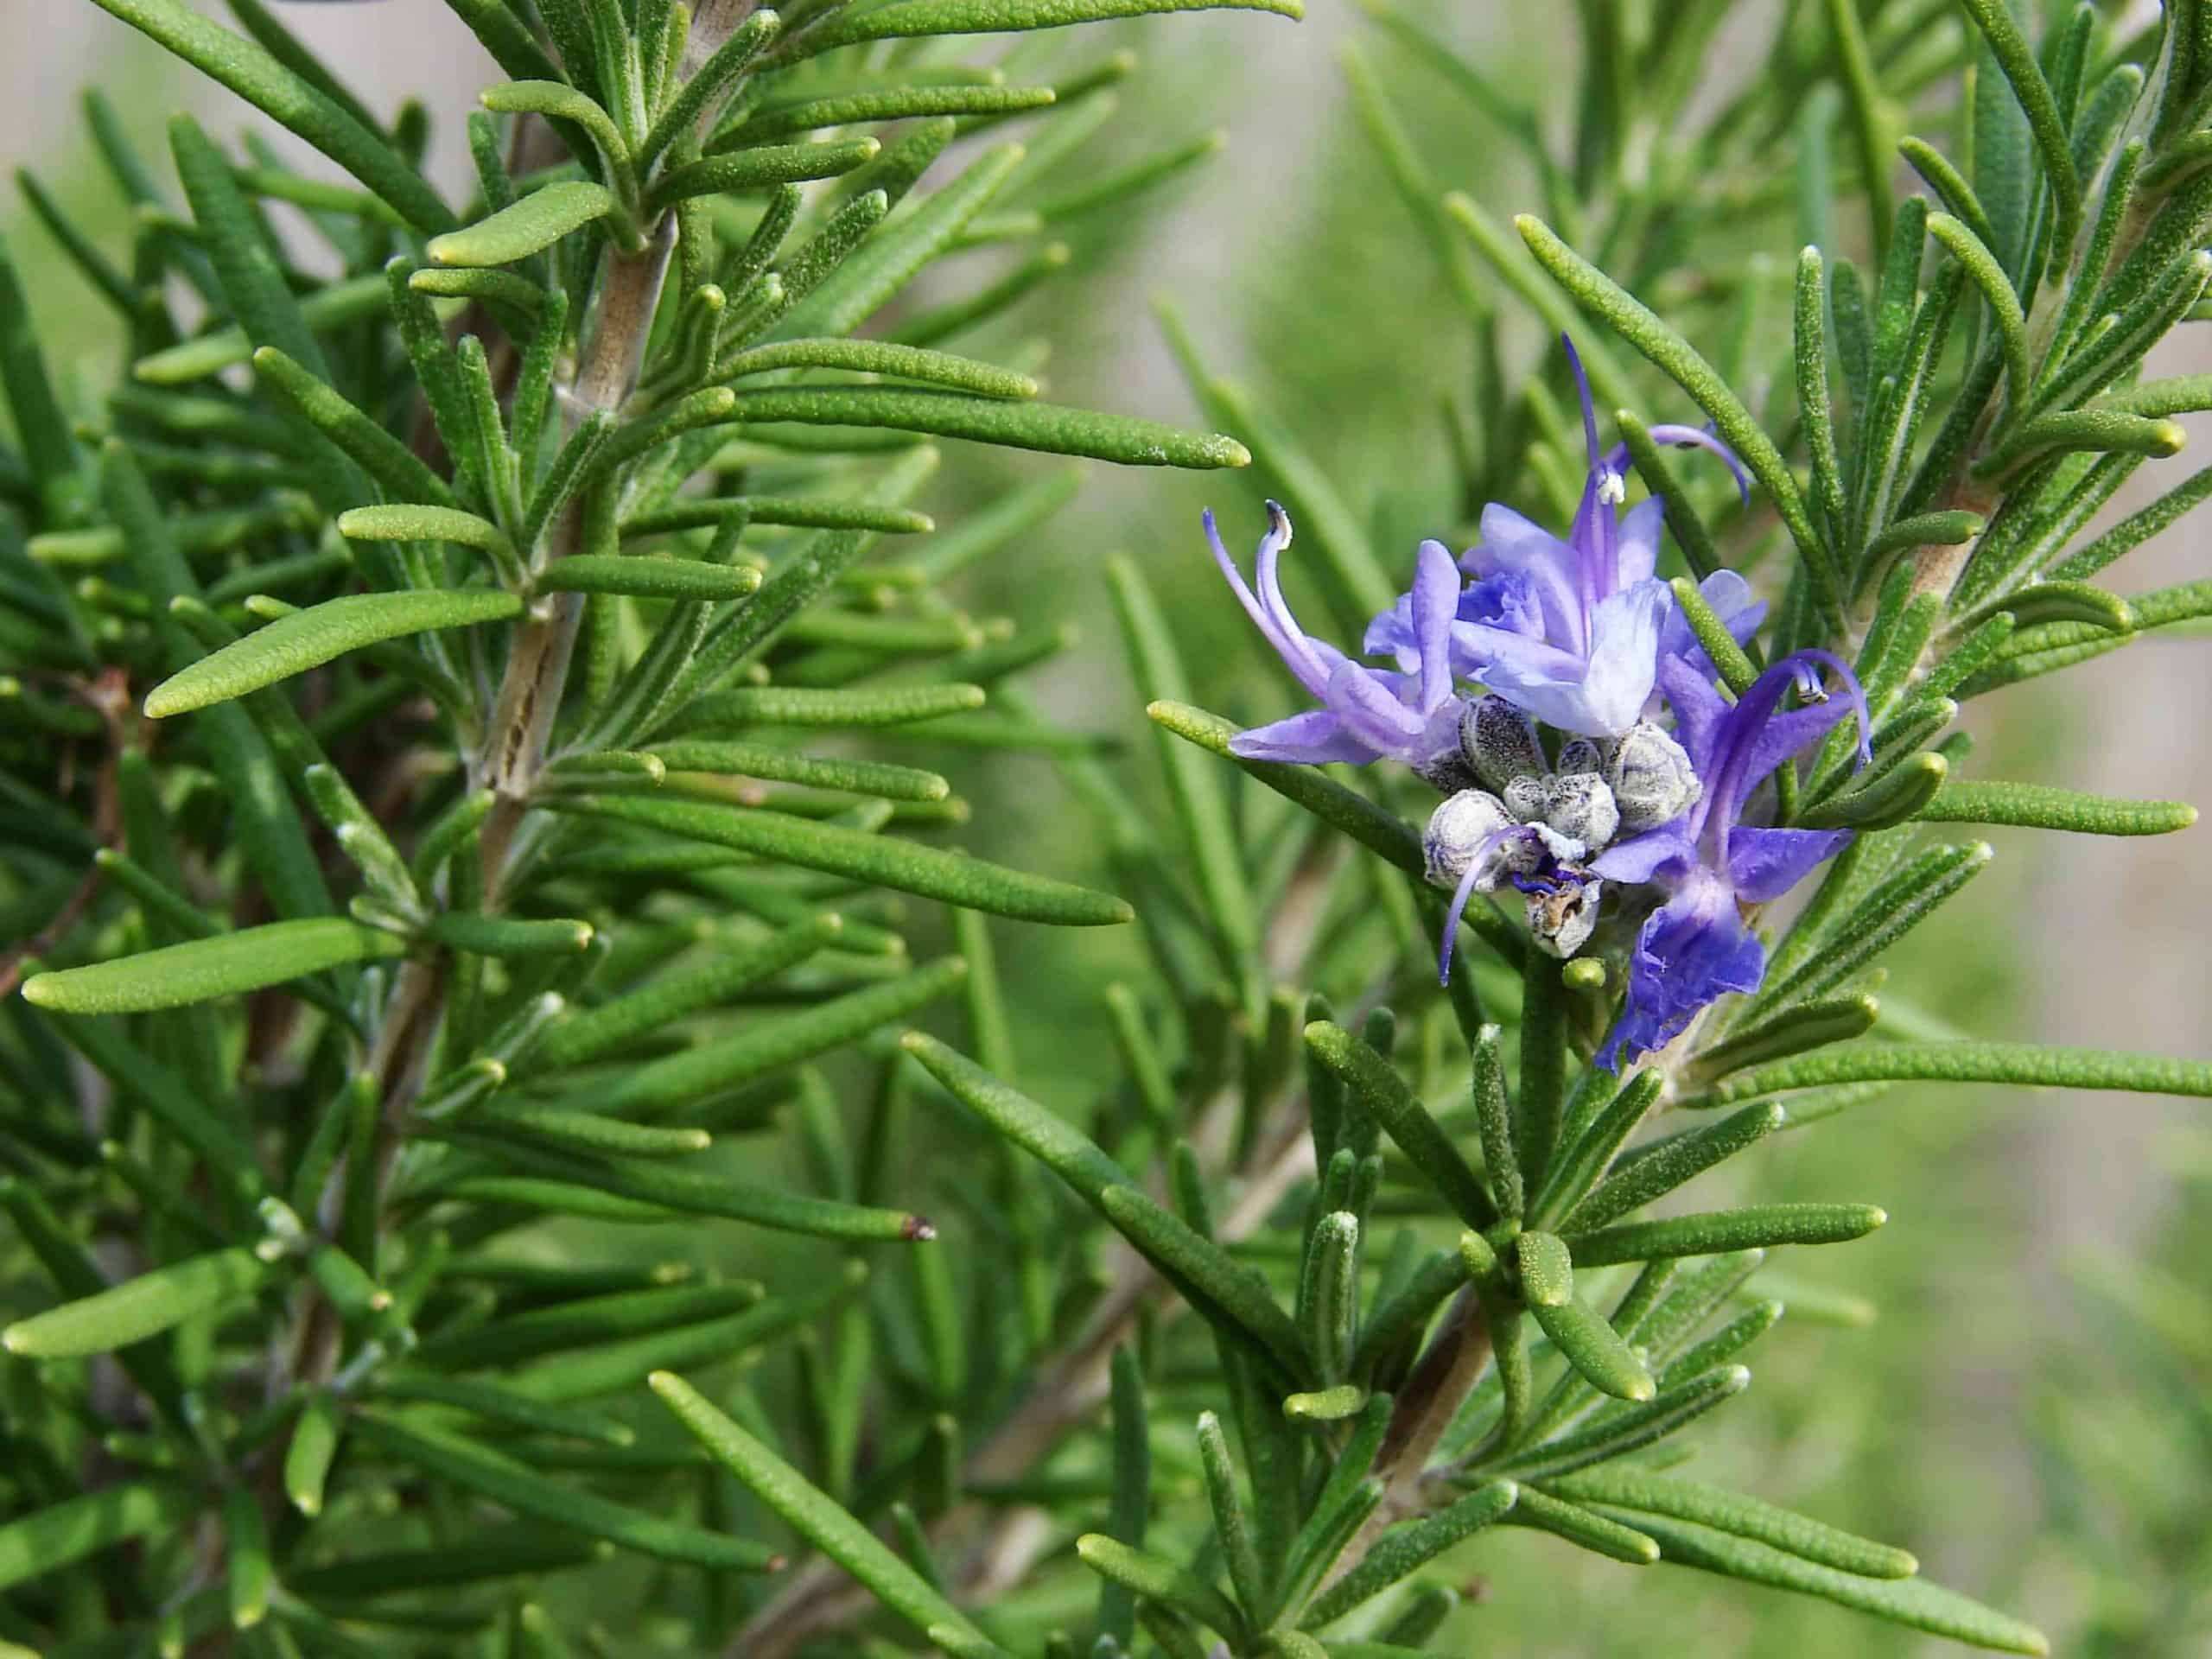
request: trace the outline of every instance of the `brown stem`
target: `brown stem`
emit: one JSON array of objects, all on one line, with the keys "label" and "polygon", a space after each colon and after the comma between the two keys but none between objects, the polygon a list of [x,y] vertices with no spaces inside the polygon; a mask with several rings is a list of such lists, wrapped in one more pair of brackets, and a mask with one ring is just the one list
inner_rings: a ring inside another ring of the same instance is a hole
[{"label": "brown stem", "polygon": [[[477,761],[478,779],[498,798],[481,833],[480,850],[486,903],[495,901],[514,837],[544,761],[583,613],[582,596],[561,594],[537,600],[518,628],[484,750]],[[619,411],[638,385],[653,317],[677,238],[677,219],[664,214],[641,250],[632,254],[610,248],[594,327],[575,381],[562,401],[563,431],[571,432],[592,416]],[[541,564],[558,562],[582,546],[589,492],[570,501],[553,527]]]}]

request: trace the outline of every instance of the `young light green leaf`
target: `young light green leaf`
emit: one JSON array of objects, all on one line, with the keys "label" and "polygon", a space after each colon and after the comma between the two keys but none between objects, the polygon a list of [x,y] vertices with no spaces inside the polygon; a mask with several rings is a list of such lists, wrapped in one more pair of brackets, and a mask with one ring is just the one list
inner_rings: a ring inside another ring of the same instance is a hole
[{"label": "young light green leaf", "polygon": [[860,15],[842,15],[802,37],[807,55],[867,41],[1049,29],[1171,12],[1224,8],[1266,11],[1295,19],[1304,16],[1300,0],[897,0]]},{"label": "young light green leaf", "polygon": [[1053,454],[1082,456],[1126,465],[1198,468],[1243,467],[1251,460],[1244,446],[1224,435],[1193,434],[1150,421],[1046,404],[878,386],[849,388],[739,389],[735,394],[735,415],[748,423],[785,422],[843,426],[882,427]]},{"label": "young light green leaf", "polygon": [[2192,827],[2198,817],[2196,808],[2181,802],[2121,799],[2095,796],[2052,786],[2029,784],[1957,780],[1947,783],[1916,815],[1923,821],[2019,826],[2104,836],[2139,836],[2172,833]]},{"label": "young light green leaf", "polygon": [[405,954],[406,942],[391,933],[338,918],[308,918],[225,933],[88,966],[37,974],[25,982],[22,995],[35,1006],[69,1014],[111,1014],[170,1008],[256,990],[344,964]]},{"label": "young light green leaf", "polygon": [[702,560],[674,557],[578,554],[556,561],[536,578],[534,585],[538,591],[613,594],[644,598],[720,601],[747,597],[760,588],[760,571],[750,566],[718,564]]},{"label": "young light green leaf", "polygon": [[798,143],[746,149],[687,162],[667,172],[653,185],[650,201],[656,210],[689,199],[842,175],[874,159],[882,149],[880,141],[868,137],[824,143]]},{"label": "young light green leaf", "polygon": [[474,225],[432,238],[426,248],[427,256],[438,265],[454,267],[493,267],[514,264],[541,251],[579,229],[617,213],[619,202],[605,187],[582,180],[552,182]]},{"label": "young light green leaf", "polygon": [[231,701],[372,644],[415,633],[512,619],[524,607],[519,596],[505,592],[419,590],[352,594],[295,612],[203,658],[153,688],[144,701],[148,717],[160,719]]},{"label": "young light green leaf", "polygon": [[156,1535],[179,1524],[187,1497],[181,1487],[157,1481],[130,1481],[106,1486],[31,1512],[0,1526],[0,1587],[12,1587],[53,1573],[97,1552],[134,1539]]},{"label": "young light green leaf", "polygon": [[272,1276],[273,1268],[251,1249],[238,1247],[149,1270],[106,1290],[13,1323],[0,1332],[0,1343],[9,1352],[35,1359],[59,1359],[111,1351],[249,1297]]},{"label": "young light green leaf", "polygon": [[1845,1243],[1862,1237],[1886,1223],[1886,1212],[1871,1205],[1806,1203],[1772,1205],[1618,1225],[1567,1238],[1577,1264],[1596,1266],[1669,1257],[1709,1255],[1783,1245]]},{"label": "young light green leaf", "polygon": [[2025,1043],[1959,1041],[1864,1045],[1827,1050],[1741,1072],[1714,1085],[1697,1103],[1718,1105],[1815,1086],[1881,1080],[2007,1084],[2021,1086],[2121,1090],[2212,1098],[2212,1063],[2107,1050],[2068,1048]]}]

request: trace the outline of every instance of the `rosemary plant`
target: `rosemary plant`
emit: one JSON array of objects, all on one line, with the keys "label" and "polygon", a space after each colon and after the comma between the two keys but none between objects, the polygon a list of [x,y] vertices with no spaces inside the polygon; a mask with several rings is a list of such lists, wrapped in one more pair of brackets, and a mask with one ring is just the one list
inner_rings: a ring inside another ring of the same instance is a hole
[{"label": "rosemary plant", "polygon": [[[1532,1529],[1624,1564],[1687,1566],[1993,1649],[2044,1652],[2035,1628],[1922,1578],[1910,1551],[1671,1471],[1785,1310],[1834,1304],[1771,1253],[1859,1239],[1886,1219],[1867,1202],[1734,1205],[1679,1190],[1753,1147],[1915,1081],[2212,1093],[2212,1064],[1971,1039],[1881,1006],[1882,957],[1989,861],[1954,824],[2140,836],[2187,828],[2190,808],[1972,778],[1959,705],[2212,612],[2208,583],[2122,596],[2094,579],[2212,490],[2205,472],[2102,529],[2090,522],[2212,391],[2143,370],[2212,276],[2212,10],[2190,0],[2130,36],[2093,9],[1851,0],[1784,6],[1758,84],[1712,97],[1705,68],[1761,7],[1589,3],[1572,135],[1383,0],[1347,67],[1357,109],[1472,337],[1475,398],[1449,410],[1467,532],[1405,556],[1366,537],[1354,493],[1167,320],[1213,435],[1039,402],[1034,357],[958,353],[1069,263],[1055,227],[1167,181],[1216,147],[1173,134],[1134,163],[1094,154],[1130,57],[1040,30],[1192,9],[1191,0],[447,1],[508,75],[466,119],[476,192],[456,207],[424,181],[427,111],[379,118],[260,0],[94,0],[296,132],[348,181],[172,124],[180,206],[96,92],[90,133],[137,219],[121,263],[34,183],[29,200],[127,339],[127,372],[97,404],[64,397],[1,253],[0,644],[9,664],[0,1136],[8,1217],[0,1641],[40,1654],[891,1654],[1370,1659],[1480,1646],[1443,1567],[1491,1528]],[[1154,726],[1160,799],[1048,718],[1021,677],[1065,646],[965,614],[956,579],[1065,504],[1071,472],[1004,488],[939,530],[921,510],[936,438],[1133,465],[1251,468],[1277,499],[1208,516],[1214,561],[1306,700],[1252,729],[1203,710],[1151,576],[1110,562],[1114,613]],[[988,918],[1135,927],[1140,967],[1090,1009],[1121,1065],[1074,1115],[1025,1093],[1014,1040],[1033,998],[998,969]],[[989,749],[1043,753],[1106,849],[1107,891],[961,853],[952,765]],[[1434,183],[1391,101],[1396,75],[1440,75],[1525,157],[1544,214],[1512,219]],[[639,1254],[702,1219],[746,1241],[755,1280]],[[946,255],[998,248],[1001,276],[925,306],[907,290]],[[783,1125],[804,1180],[764,1169],[757,1136]],[[270,207],[296,210],[321,244],[311,276]],[[1564,337],[1507,378],[1526,319]],[[943,912],[955,954],[912,961]],[[1221,539],[1262,528],[1251,576]],[[1898,158],[1935,193],[1892,199]],[[946,1004],[955,1039],[907,1027]]]}]

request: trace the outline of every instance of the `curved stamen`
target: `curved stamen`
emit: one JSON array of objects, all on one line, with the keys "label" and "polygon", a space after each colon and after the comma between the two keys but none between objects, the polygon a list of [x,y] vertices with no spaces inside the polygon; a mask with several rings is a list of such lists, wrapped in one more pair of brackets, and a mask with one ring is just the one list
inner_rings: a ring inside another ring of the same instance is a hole
[{"label": "curved stamen", "polygon": [[1443,926],[1439,963],[1440,984],[1448,984],[1459,925],[1493,852],[1509,838],[1524,836],[1529,833],[1526,825],[1510,824],[1491,833],[1479,843],[1459,883],[1446,912]]}]

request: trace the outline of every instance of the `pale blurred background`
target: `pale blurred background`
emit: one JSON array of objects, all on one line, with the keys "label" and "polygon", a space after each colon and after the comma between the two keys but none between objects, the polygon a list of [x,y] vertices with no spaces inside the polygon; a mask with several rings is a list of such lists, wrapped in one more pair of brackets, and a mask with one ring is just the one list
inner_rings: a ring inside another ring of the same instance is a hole
[{"label": "pale blurred background", "polygon": [[[2073,1267],[2163,1248],[2178,1185],[2173,1129],[2204,1122],[2204,1104],[2133,1096],[1908,1089],[1776,1154],[1777,1195],[1873,1198],[1896,1218],[1828,1278],[1871,1277],[1884,1317],[1868,1332],[1798,1331],[1769,1341],[1770,1378],[1741,1416],[1712,1433],[1713,1465],[1763,1491],[1907,1543],[1944,1580],[2067,1631],[2095,1594],[2056,1525],[2031,1428],[2047,1387],[2088,1334]],[[1196,416],[1150,312],[1154,295],[1173,294],[1211,359],[1262,387],[1352,499],[1392,525],[1424,526],[1449,499],[1433,408],[1468,360],[1462,334],[1428,258],[1351,124],[1336,51],[1366,31],[1351,9],[1321,0],[1302,26],[1230,14],[1129,28],[1121,35],[1147,56],[1115,131],[1147,146],[1218,125],[1231,142],[1198,175],[1085,243],[1103,258],[1027,314],[1054,346],[1047,369],[1055,398],[1187,422]],[[1891,987],[1976,1034],[2212,1056],[2206,829],[2139,842],[1995,831],[1996,865],[1899,957]],[[1108,551],[1132,549],[1175,594],[1186,648],[1224,654],[1210,687],[1267,672],[1204,565],[1194,520],[1207,499],[1249,520],[1249,493],[1234,484],[1098,469],[1072,510],[984,581],[990,606],[1082,620],[1085,649],[1050,673],[1047,698],[1071,722],[1135,734],[1142,717],[1121,670],[1096,567]],[[2177,632],[1969,707],[1978,773],[2212,803],[2212,641]],[[1690,1575],[1630,1574],[1528,1537],[1498,1543],[1484,1652],[1617,1654],[1622,1629],[1696,1630],[1699,1653],[1812,1656],[1918,1652],[1923,1645],[1817,1604],[1804,1607]],[[84,0],[0,0],[0,157],[31,164],[95,226],[118,221],[87,160],[73,108],[79,86],[98,76],[157,155],[164,116],[179,106],[235,126],[239,107]],[[378,5],[283,9],[378,110],[413,94],[438,114],[433,173],[458,197],[466,194],[460,117],[495,73],[440,0],[387,0]],[[1567,84],[1559,6],[1430,5],[1437,26],[1522,84]],[[10,192],[0,223],[29,273],[40,328],[92,387],[109,372],[97,315]],[[1471,190],[1499,219],[1537,202],[1452,105],[1417,100],[1417,137],[1439,181]],[[2202,514],[2116,567],[2111,584],[2126,593],[2208,575]],[[977,831],[1002,839],[1048,830],[1066,804],[1041,772],[1016,771]],[[2167,346],[2159,373],[2212,370],[2212,329],[2199,325]],[[2117,512],[2179,481],[2200,460],[2196,451],[2141,470]],[[1570,1587],[1568,1624],[1524,1646],[1525,1618],[1558,1618],[1560,1573]],[[1033,966],[1055,943],[1022,938],[1007,945]],[[2082,1651],[2181,1654],[2157,1641]],[[1375,44],[1375,60],[1408,83],[1402,59]],[[1541,347],[1532,321],[1517,344],[1523,362]],[[1743,29],[1741,52],[1763,50],[1764,29]]]}]

